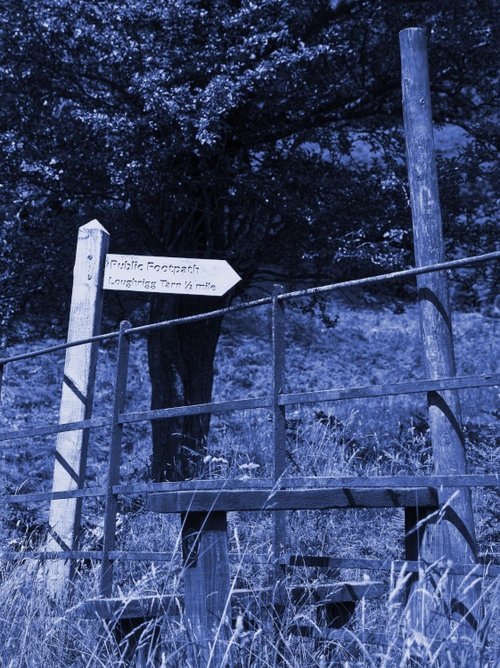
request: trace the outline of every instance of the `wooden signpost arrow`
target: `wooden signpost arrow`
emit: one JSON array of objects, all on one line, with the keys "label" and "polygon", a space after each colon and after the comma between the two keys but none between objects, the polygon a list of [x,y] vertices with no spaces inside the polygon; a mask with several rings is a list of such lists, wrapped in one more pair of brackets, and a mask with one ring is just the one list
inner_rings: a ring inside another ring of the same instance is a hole
[{"label": "wooden signpost arrow", "polygon": [[103,289],[135,291],[153,293],[168,293],[189,295],[222,296],[242,279],[225,260],[147,256],[108,254],[106,258]]}]

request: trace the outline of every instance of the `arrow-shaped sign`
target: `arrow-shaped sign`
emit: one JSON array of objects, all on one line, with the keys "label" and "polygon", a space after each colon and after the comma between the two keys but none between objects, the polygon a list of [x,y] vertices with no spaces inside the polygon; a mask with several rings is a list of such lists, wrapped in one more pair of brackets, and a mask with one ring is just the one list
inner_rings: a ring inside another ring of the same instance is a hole
[{"label": "arrow-shaped sign", "polygon": [[135,291],[154,293],[162,292],[167,293],[216,296],[221,296],[242,279],[225,260],[220,260],[112,254],[107,254],[105,264],[104,289]]}]

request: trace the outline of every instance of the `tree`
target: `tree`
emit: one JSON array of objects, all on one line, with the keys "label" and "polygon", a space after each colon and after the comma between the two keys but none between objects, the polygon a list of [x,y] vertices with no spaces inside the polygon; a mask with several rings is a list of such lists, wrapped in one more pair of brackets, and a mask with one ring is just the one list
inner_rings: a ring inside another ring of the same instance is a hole
[{"label": "tree", "polygon": [[[91,217],[100,217],[111,231],[115,250],[228,259],[248,284],[264,257],[276,264],[276,249],[301,272],[333,278],[346,261],[377,271],[388,262],[401,263],[408,257],[408,229],[402,157],[398,30],[413,23],[428,25],[430,33],[436,121],[463,126],[480,158],[474,161],[475,171],[494,141],[491,122],[496,74],[492,55],[493,2],[384,0],[354,2],[350,0],[187,0],[90,2],[86,0],[13,0],[0,10],[0,24],[4,45],[0,68],[2,97],[1,148],[5,168],[2,195],[6,219],[2,235],[7,251],[2,282],[7,287],[24,274],[24,289],[3,302],[12,314],[33,292],[50,293],[61,246],[70,255],[66,241],[70,229]],[[154,408],[210,400],[212,367],[221,321],[211,321],[162,331],[149,338],[149,356]],[[156,479],[191,476],[196,471],[208,429],[208,417],[155,422],[153,429],[153,473]],[[223,299],[159,296],[151,301],[150,317],[153,322],[216,308],[231,301],[231,295]],[[456,183],[450,180],[450,198],[456,197]],[[366,156],[356,161],[356,148]]]}]

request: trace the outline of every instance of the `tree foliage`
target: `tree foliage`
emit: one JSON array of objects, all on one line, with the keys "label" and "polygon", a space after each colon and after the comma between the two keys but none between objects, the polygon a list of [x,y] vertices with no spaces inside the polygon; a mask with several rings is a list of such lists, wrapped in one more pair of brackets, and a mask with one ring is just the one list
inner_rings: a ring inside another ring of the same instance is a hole
[{"label": "tree foliage", "polygon": [[[227,258],[248,282],[263,263],[297,274],[331,279],[346,273],[376,271],[408,262],[410,250],[410,224],[405,182],[400,100],[398,30],[409,25],[425,25],[429,32],[434,115],[438,124],[452,123],[464,131],[466,150],[455,159],[442,191],[446,222],[455,242],[468,238],[459,225],[475,217],[481,205],[483,231],[491,222],[491,158],[499,143],[493,120],[497,75],[493,56],[494,1],[490,0],[422,0],[158,0],[108,0],[11,0],[0,9],[0,28],[3,44],[0,63],[2,187],[2,304],[4,325],[27,302],[48,304],[55,293],[57,307],[68,301],[68,285],[76,227],[96,216],[110,230],[114,251]],[[170,338],[151,342],[152,376],[159,403],[199,400],[210,393],[212,383],[189,380],[200,360],[190,358],[181,341]],[[154,299],[151,318],[170,317],[212,307],[217,304],[171,297]],[[216,323],[213,335],[191,330],[188,337],[205,340],[203,374],[209,373],[218,332]],[[195,397],[188,386],[204,387]],[[177,377],[180,392],[172,392]]]}]

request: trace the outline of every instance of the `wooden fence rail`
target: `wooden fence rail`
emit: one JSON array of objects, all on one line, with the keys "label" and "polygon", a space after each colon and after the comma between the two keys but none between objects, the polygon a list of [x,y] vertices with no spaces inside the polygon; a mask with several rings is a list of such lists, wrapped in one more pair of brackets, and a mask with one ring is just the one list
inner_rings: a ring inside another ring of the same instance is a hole
[{"label": "wooden fence rail", "polygon": [[[147,509],[157,512],[201,514],[208,519],[220,515],[215,533],[212,525],[209,546],[227,544],[225,513],[235,510],[272,512],[276,516],[273,542],[275,565],[386,570],[405,567],[409,572],[418,573],[419,561],[414,559],[398,560],[341,559],[324,555],[289,555],[286,549],[284,512],[289,510],[339,508],[402,507],[406,510],[427,508],[431,512],[439,513],[441,491],[447,489],[496,488],[500,486],[500,477],[495,474],[470,474],[325,478],[285,477],[286,411],[287,406],[469,389],[499,386],[500,373],[489,373],[459,377],[434,378],[379,385],[319,389],[301,393],[285,393],[283,389],[285,374],[284,351],[285,347],[284,306],[286,300],[345,287],[367,285],[497,260],[500,256],[499,252],[364,279],[286,293],[278,286],[271,297],[196,316],[136,327],[122,322],[120,331],[0,359],[0,373],[4,372],[6,365],[79,345],[117,339],[117,363],[112,416],[0,432],[0,441],[41,437],[76,430],[111,428],[111,445],[106,485],[58,492],[25,493],[3,495],[3,503],[18,504],[67,499],[102,498],[105,504],[104,525],[104,544],[102,550],[32,550],[17,554],[8,550],[0,551],[0,560],[13,561],[36,558],[44,561],[61,560],[89,560],[101,563],[100,595],[108,600],[113,592],[113,567],[117,561],[147,561],[170,562],[176,558],[182,567],[182,556],[164,552],[117,550],[115,544],[117,507],[119,496],[145,496]],[[271,306],[273,374],[271,391],[267,396],[135,412],[124,412],[128,363],[128,351],[133,337],[161,328],[263,305]],[[266,409],[273,418],[273,473],[270,479],[234,480],[201,480],[181,482],[119,484],[122,431],[126,424],[190,415],[214,413]],[[477,563],[475,572],[486,577],[500,575],[500,565]],[[470,572],[470,564],[455,564],[452,570],[455,574]],[[197,575],[192,583],[194,592],[201,581]],[[205,519],[198,529],[203,535]],[[190,613],[196,619],[196,609]]]}]

